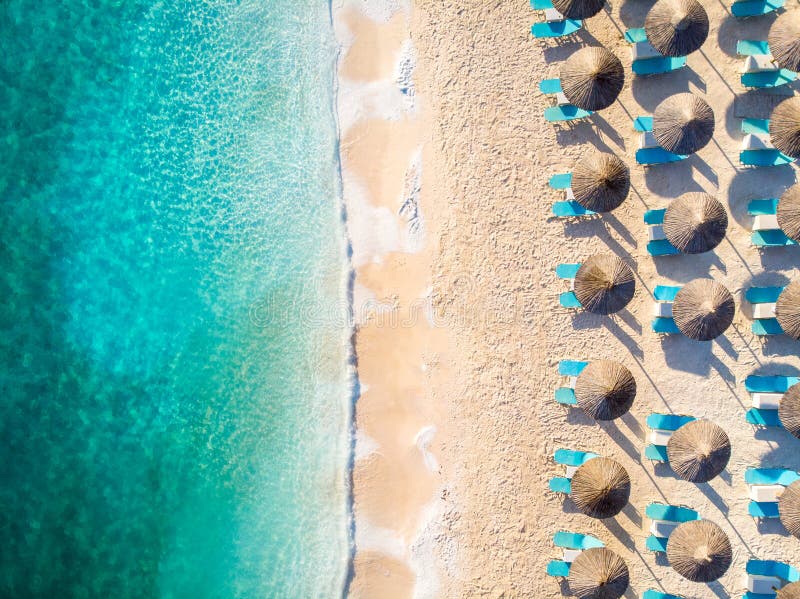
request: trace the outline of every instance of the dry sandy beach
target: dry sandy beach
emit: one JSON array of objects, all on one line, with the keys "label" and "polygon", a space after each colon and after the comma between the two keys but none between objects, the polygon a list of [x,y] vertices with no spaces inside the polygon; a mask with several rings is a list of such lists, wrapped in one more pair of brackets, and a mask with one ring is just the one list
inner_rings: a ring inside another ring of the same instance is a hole
[{"label": "dry sandy beach", "polygon": [[[800,566],[800,542],[774,523],[760,524],[748,516],[744,470],[752,465],[800,469],[800,442],[781,429],[755,430],[743,417],[751,402],[743,384],[747,374],[800,373],[800,344],[784,337],[761,341],[751,333],[743,292],[751,285],[780,285],[799,278],[800,247],[759,251],[751,245],[747,201],[757,197],[777,197],[797,179],[797,166],[744,170],[738,163],[741,94],[735,45],[738,39],[765,39],[772,17],[737,22],[719,0],[701,0],[711,20],[711,32],[702,50],[688,56],[688,68],[661,77],[633,79],[624,29],[642,26],[650,0],[613,1],[577,35],[561,42],[533,40],[529,26],[538,18],[526,1],[445,0],[397,1],[340,0],[333,8],[340,53],[339,106],[344,193],[355,277],[356,349],[361,394],[356,405],[356,451],[353,477],[355,546],[352,597],[559,597],[569,589],[544,573],[548,561],[559,556],[551,537],[558,529],[594,534],[625,559],[632,577],[627,597],[639,597],[648,587],[689,597],[741,597],[747,559],[778,559]],[[643,512],[651,500],[688,505],[724,528],[734,547],[734,562],[725,576],[710,585],[689,583],[643,546],[649,524]],[[626,67],[626,86],[617,103],[580,124],[562,128],[545,122],[542,113],[548,102],[537,90],[539,80],[557,76],[561,61],[588,44],[612,49]],[[718,422],[730,437],[734,453],[724,474],[707,484],[689,484],[643,458],[648,413],[689,414]],[[664,97],[687,90],[704,97],[714,110],[717,126],[713,142],[684,162],[645,170],[635,165],[634,117],[649,114]],[[659,337],[649,330],[655,284],[682,284],[697,277],[712,277],[734,292],[738,309],[732,328],[712,343],[695,342],[681,336]],[[647,253],[643,214],[690,190],[712,193],[728,208],[728,238],[711,253],[653,259]],[[551,174],[567,172],[593,147],[619,155],[631,168],[633,190],[621,208],[602,217],[567,223],[551,219],[550,206],[561,197],[546,185]],[[551,456],[560,447],[597,452],[622,462],[634,482],[630,505],[614,519],[592,520],[546,488],[549,477],[563,474]],[[553,390],[561,384],[556,365],[560,359],[619,359],[636,377],[638,392],[631,413],[602,426],[553,402]],[[566,289],[553,270],[561,262],[578,262],[599,251],[619,255],[637,272],[637,294],[627,309],[610,318],[560,309],[557,295]]]}]

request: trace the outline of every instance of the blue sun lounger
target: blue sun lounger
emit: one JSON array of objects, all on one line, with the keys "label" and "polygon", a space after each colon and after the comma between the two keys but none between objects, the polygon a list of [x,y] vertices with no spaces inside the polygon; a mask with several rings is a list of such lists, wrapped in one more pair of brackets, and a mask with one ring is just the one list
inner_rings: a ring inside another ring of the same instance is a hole
[{"label": "blue sun lounger", "polygon": [[762,519],[771,519],[779,517],[777,494],[774,488],[788,486],[800,478],[800,474],[792,470],[771,468],[748,468],[745,473],[745,482],[750,488],[750,501],[748,505],[748,512],[751,517]]},{"label": "blue sun lounger", "polygon": [[[799,377],[789,376],[767,376],[749,375],[745,381],[745,388],[751,396],[753,407],[747,411],[745,417],[747,422],[755,426],[774,427],[782,427],[778,414],[778,407],[783,395],[788,388],[800,381]],[[754,289],[771,291],[778,288],[754,288]],[[766,292],[764,295],[768,300],[770,296]]]},{"label": "blue sun lounger", "polygon": [[564,558],[561,560],[552,560],[548,563],[546,572],[549,576],[558,577],[568,577],[570,566],[572,562],[579,553],[590,548],[601,548],[605,546],[603,542],[596,538],[590,535],[561,531],[556,533],[553,538],[554,546],[564,549]]},{"label": "blue sun lounger", "polygon": [[667,57],[662,55],[649,44],[644,27],[627,30],[624,35],[626,41],[632,44],[632,71],[638,76],[647,76],[667,73],[683,67],[686,63],[686,57]]},{"label": "blue sun lounger", "polygon": [[[559,374],[563,376],[572,379],[578,376],[589,362],[566,360],[560,360],[558,368]],[[562,386],[555,390],[555,399],[557,403],[568,406],[576,405],[577,401],[574,390],[571,386],[567,387]]]},{"label": "blue sun lounger", "polygon": [[744,57],[748,56],[769,55],[771,52],[767,41],[759,40],[739,40],[736,47],[737,55]]},{"label": "blue sun lounger", "polygon": [[653,121],[652,117],[641,116],[634,119],[634,130],[642,133],[642,141],[639,148],[636,152],[636,157],[637,163],[646,166],[676,162],[688,158],[688,156],[675,154],[649,142],[645,146],[645,140],[648,140],[653,127]]},{"label": "blue sun lounger", "polygon": [[786,69],[783,68],[774,70],[751,72],[741,74],[741,82],[744,87],[749,88],[773,88],[782,86],[791,83],[797,79],[797,73]]},{"label": "blue sun lounger", "polygon": [[539,84],[539,91],[546,95],[556,96],[557,105],[545,108],[545,119],[551,122],[569,121],[589,117],[593,112],[581,109],[569,103],[563,95],[561,83],[559,78],[541,80]]},{"label": "blue sun lounger", "polygon": [[588,216],[593,216],[598,213],[587,209],[582,206],[572,198],[571,183],[572,177],[572,173],[563,173],[552,176],[549,181],[549,186],[555,190],[563,190],[566,192],[567,200],[553,203],[552,211],[555,216],[561,218]]},{"label": "blue sun lounger", "polygon": [[651,327],[654,332],[660,334],[678,334],[680,332],[671,315],[672,304],[681,286],[665,286],[659,285],[655,287],[653,294],[656,301],[655,308],[656,315],[651,323]]},{"label": "blue sun lounger", "polygon": [[598,457],[598,454],[586,452],[564,449],[557,449],[554,455],[555,462],[566,467],[566,476],[562,477],[554,477],[550,479],[549,484],[550,490],[557,493],[571,494],[571,482],[572,474],[575,470],[586,462],[594,458]]},{"label": "blue sun lounger", "polygon": [[[561,264],[557,266],[556,271],[557,276],[562,279],[568,280],[572,283],[581,265],[580,263],[575,263],[571,264]],[[582,305],[573,291],[568,291],[566,292],[562,292],[559,297],[559,302],[562,307],[570,309],[577,309],[582,308]]]},{"label": "blue sun lounger", "polygon": [[784,287],[751,287],[746,291],[745,300],[754,305],[754,319],[751,325],[751,329],[753,333],[760,336],[775,335],[779,335],[783,334],[783,330],[775,317],[760,317],[758,313],[762,310],[756,306],[759,304],[775,304]]},{"label": "blue sun lounger", "polygon": [[781,166],[793,163],[795,159],[788,156],[776,149],[764,149],[760,150],[742,150],[739,155],[740,164],[747,166],[762,167]]},{"label": "blue sun lounger", "polygon": [[774,589],[782,587],[786,584],[800,580],[800,573],[795,567],[782,562],[770,560],[749,560],[746,565],[747,581],[747,591],[742,599],[774,599],[776,595]]},{"label": "blue sun lounger", "polygon": [[642,599],[685,599],[684,597],[677,595],[669,594],[653,589],[649,589],[642,594]]},{"label": "blue sun lounger", "polygon": [[680,254],[680,251],[671,244],[666,238],[663,228],[664,215],[666,211],[663,209],[646,210],[644,217],[644,221],[647,226],[648,232],[648,239],[647,250],[650,255],[655,257]]},{"label": "blue sun lounger", "polygon": [[786,0],[741,0],[734,2],[731,6],[731,12],[734,17],[741,19],[765,15],[775,11],[783,7]]},{"label": "blue sun lounger", "polygon": [[649,443],[645,448],[645,457],[651,461],[660,462],[668,462],[668,458],[666,444],[672,432],[676,431],[683,425],[695,420],[694,416],[686,415],[664,414],[654,413],[647,416],[646,423],[651,432],[648,437]]},{"label": "blue sun lounger", "polygon": [[748,214],[754,218],[753,230],[751,234],[751,241],[757,247],[782,247],[786,246],[797,245],[797,242],[788,237],[780,228],[777,222],[776,216],[779,199],[776,198],[752,200],[748,205]]},{"label": "blue sun lounger", "polygon": [[657,503],[651,503],[646,508],[645,516],[652,520],[650,528],[651,533],[646,542],[646,547],[649,551],[661,553],[666,552],[668,538],[674,529],[679,525],[685,522],[700,520],[699,512],[686,507]]},{"label": "blue sun lounger", "polygon": [[[562,19],[558,20],[553,20],[537,23],[532,26],[531,31],[532,35],[537,39],[548,38],[555,38],[567,36],[575,33],[582,28],[582,21],[574,19]],[[552,3],[537,1],[535,4],[532,0],[531,5],[538,10],[548,10],[553,8]],[[544,5],[549,3],[549,7]]]}]

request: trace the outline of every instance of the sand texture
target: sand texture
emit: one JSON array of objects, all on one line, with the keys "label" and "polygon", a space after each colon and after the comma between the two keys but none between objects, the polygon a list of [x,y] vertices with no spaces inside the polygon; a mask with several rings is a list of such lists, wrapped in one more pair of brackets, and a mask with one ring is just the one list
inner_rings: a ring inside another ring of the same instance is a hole
[{"label": "sand texture", "polygon": [[[626,560],[632,577],[627,597],[639,597],[649,588],[692,597],[741,597],[747,559],[779,559],[800,567],[800,544],[775,521],[757,522],[748,516],[747,466],[800,468],[800,442],[781,429],[756,429],[744,421],[751,402],[743,381],[748,374],[798,374],[800,344],[782,336],[761,340],[750,332],[751,317],[743,295],[750,285],[783,285],[798,278],[800,247],[759,250],[751,246],[747,203],[754,198],[777,197],[796,180],[797,166],[748,170],[738,165],[741,117],[759,103],[739,85],[737,39],[765,39],[772,17],[736,22],[721,2],[702,0],[712,22],[708,40],[680,72],[644,79],[632,77],[630,47],[621,36],[628,27],[641,27],[652,1],[620,1],[586,22],[586,29],[565,41],[535,41],[529,26],[539,18],[526,1],[426,0],[416,2],[404,24],[418,55],[414,81],[423,124],[410,147],[423,145],[420,204],[425,220],[425,241],[415,254],[400,238],[379,264],[360,269],[357,279],[401,299],[423,297],[430,285],[434,327],[374,335],[359,328],[359,374],[366,360],[376,365],[366,380],[369,392],[398,375],[413,387],[414,407],[399,418],[387,399],[372,413],[366,393],[356,406],[358,431],[402,440],[367,477],[355,470],[357,576],[371,558],[358,546],[360,505],[371,505],[369,520],[382,528],[406,530],[394,558],[407,564],[419,539],[434,540],[435,568],[408,570],[386,565],[383,579],[398,581],[391,591],[354,585],[355,596],[550,597],[569,595],[568,584],[545,575],[547,561],[561,557],[551,538],[559,530],[594,534]],[[666,559],[644,549],[650,523],[643,513],[652,500],[687,505],[721,526],[733,542],[733,564],[723,578],[708,585],[687,582],[670,569]],[[561,126],[545,123],[542,112],[551,102],[536,89],[540,79],[558,76],[559,65],[574,51],[588,45],[602,45],[615,52],[625,65],[627,82],[619,101],[581,124]],[[654,465],[644,458],[647,416],[653,412],[695,415],[716,421],[730,436],[734,451],[726,471],[706,485],[677,480],[668,465]],[[717,125],[713,141],[685,162],[645,169],[634,164],[639,135],[631,129],[634,117],[649,114],[664,97],[687,90],[703,97],[713,107]],[[736,296],[737,312],[731,329],[712,343],[695,342],[681,336],[660,337],[649,330],[656,284],[682,284],[698,277],[710,277],[724,284]],[[707,191],[726,205],[730,223],[726,239],[711,253],[653,259],[646,252],[645,210],[669,206],[669,200],[689,191]],[[564,196],[546,186],[550,175],[569,171],[584,154],[595,148],[618,154],[632,169],[632,190],[626,202],[610,215],[566,222],[551,218],[551,204]],[[631,503],[618,517],[601,521],[578,514],[571,501],[548,491],[548,478],[565,474],[551,456],[559,447],[595,452],[622,462],[633,480]],[[638,394],[630,414],[602,426],[552,400],[555,389],[564,383],[556,368],[560,359],[618,359],[636,378]],[[559,308],[558,295],[568,287],[553,271],[560,262],[579,262],[598,251],[619,255],[635,270],[637,291],[627,309],[610,318]],[[399,456],[406,448],[417,462],[424,459],[409,449],[415,429],[436,426],[431,445],[439,470],[421,478]],[[365,497],[382,495],[414,509],[398,512]],[[373,195],[370,206],[383,206],[403,195],[401,189],[381,199]],[[422,356],[422,373],[402,370]],[[371,151],[363,160],[375,165],[386,159]],[[423,505],[436,507],[428,520],[419,515]],[[359,478],[371,481],[362,500]],[[358,257],[359,235],[353,235],[354,254]],[[387,141],[386,156],[396,152]]]}]

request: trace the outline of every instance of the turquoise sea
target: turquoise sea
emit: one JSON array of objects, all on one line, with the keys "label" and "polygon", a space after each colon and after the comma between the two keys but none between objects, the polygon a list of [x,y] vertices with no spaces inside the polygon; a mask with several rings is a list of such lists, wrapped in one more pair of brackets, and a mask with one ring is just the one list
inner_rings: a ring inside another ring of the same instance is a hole
[{"label": "turquoise sea", "polygon": [[341,216],[336,123],[333,109],[335,52],[328,0],[4,0],[0,9],[0,175],[2,370],[0,485],[0,597],[299,597],[341,596],[350,553],[347,470],[350,436],[349,328],[345,318],[330,318],[347,300],[346,247]]}]

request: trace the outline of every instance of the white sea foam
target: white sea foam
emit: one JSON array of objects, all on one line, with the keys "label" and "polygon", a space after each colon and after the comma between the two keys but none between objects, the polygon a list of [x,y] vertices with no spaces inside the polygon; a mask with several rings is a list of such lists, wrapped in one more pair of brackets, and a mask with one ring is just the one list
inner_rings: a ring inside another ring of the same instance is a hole
[{"label": "white sea foam", "polygon": [[411,7],[411,0],[345,0],[344,5],[357,8],[363,14],[374,21],[381,22],[388,22],[397,12],[402,11],[408,14]]},{"label": "white sea foam", "polygon": [[373,551],[381,553],[401,561],[406,561],[406,546],[401,536],[394,531],[390,529],[374,526],[364,518],[360,518],[356,527],[356,545],[360,551]]},{"label": "white sea foam", "polygon": [[444,508],[444,502],[439,495],[434,499],[423,508],[423,518],[417,535],[410,549],[409,565],[415,575],[414,599],[434,599],[440,596],[439,564],[441,560],[440,553],[441,549],[438,540]]},{"label": "white sea foam", "polygon": [[430,425],[420,429],[415,438],[415,443],[422,455],[425,464],[429,471],[434,472],[438,472],[439,466],[437,459],[429,450],[429,446],[435,435],[437,430],[435,426]]},{"label": "white sea foam", "polygon": [[380,446],[376,440],[366,434],[363,430],[359,429],[356,433],[355,452],[355,460],[358,461],[363,459],[376,452]]}]

